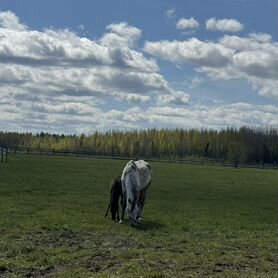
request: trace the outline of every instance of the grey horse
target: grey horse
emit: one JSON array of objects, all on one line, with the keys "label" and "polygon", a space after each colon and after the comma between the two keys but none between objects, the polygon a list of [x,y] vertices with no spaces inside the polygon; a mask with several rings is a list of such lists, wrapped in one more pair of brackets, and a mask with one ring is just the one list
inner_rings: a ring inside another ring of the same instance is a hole
[{"label": "grey horse", "polygon": [[138,225],[142,221],[143,215],[143,210],[146,197],[147,190],[151,183],[151,176],[152,168],[150,164],[142,160],[135,161],[131,160],[126,165],[123,171],[121,178],[122,189],[123,195],[123,207],[121,220],[124,216],[124,210],[126,209],[127,214],[133,225]]}]

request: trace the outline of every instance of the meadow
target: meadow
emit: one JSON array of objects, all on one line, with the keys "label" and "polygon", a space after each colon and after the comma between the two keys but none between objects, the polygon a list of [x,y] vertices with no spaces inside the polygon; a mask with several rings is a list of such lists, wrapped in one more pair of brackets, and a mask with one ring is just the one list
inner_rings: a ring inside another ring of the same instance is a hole
[{"label": "meadow", "polygon": [[118,160],[41,156],[14,155],[9,157],[9,163],[0,163],[0,277],[63,277],[67,278],[90,277],[163,277],[204,278],[208,277],[269,278],[277,277],[278,265],[277,209],[278,205],[278,175],[276,170],[248,169],[238,169],[223,167],[196,166],[170,163],[153,163],[153,181],[148,193],[143,224],[138,228],[132,228],[127,219],[122,225],[104,218],[109,196],[109,185],[112,178],[120,174],[127,161]]}]

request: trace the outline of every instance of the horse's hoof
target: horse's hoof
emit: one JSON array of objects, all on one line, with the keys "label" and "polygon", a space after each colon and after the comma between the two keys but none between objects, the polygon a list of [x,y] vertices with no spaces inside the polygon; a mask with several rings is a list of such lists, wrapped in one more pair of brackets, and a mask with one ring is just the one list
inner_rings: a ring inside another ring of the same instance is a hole
[{"label": "horse's hoof", "polygon": [[124,222],[121,220],[119,220],[119,224],[122,224]]},{"label": "horse's hoof", "polygon": [[140,222],[144,221],[143,220],[143,218],[139,217],[137,220]]}]

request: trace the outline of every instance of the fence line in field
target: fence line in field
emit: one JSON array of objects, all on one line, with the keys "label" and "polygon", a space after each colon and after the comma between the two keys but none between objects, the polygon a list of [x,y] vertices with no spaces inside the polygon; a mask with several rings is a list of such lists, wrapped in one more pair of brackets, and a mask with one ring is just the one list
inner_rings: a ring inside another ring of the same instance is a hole
[{"label": "fence line in field", "polygon": [[[129,156],[125,156],[111,155],[106,154],[97,152],[81,151],[60,149],[61,150],[51,149],[34,148],[18,147],[10,147],[6,149],[6,162],[8,155],[25,154],[39,155],[60,156],[69,156],[94,158],[105,159],[127,160],[134,159],[143,159],[154,162],[180,163],[184,164],[201,165],[221,166],[230,167],[250,168],[269,169],[278,169],[277,163],[270,164],[262,163],[241,163],[237,161],[229,161],[213,159],[209,159],[203,158],[204,159],[186,158],[181,158],[160,156],[158,157],[134,155],[133,157]],[[1,149],[1,155],[2,153],[2,147]]]}]

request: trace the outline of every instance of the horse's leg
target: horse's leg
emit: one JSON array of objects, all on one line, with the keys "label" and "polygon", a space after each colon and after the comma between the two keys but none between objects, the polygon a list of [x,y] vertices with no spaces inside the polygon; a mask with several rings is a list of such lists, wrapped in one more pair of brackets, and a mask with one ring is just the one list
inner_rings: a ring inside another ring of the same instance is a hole
[{"label": "horse's leg", "polygon": [[121,214],[120,223],[122,223],[124,219],[124,215],[126,210],[126,193],[124,193],[126,192],[122,193],[121,198],[121,208],[122,206]]},{"label": "horse's leg", "polygon": [[143,210],[146,197],[147,188],[144,189],[139,192],[138,203],[137,203],[139,211],[138,216],[138,220],[141,221],[143,217]]},{"label": "horse's leg", "polygon": [[138,215],[138,220],[141,221],[142,221],[143,217],[143,212],[145,201],[147,194],[147,190],[151,184],[151,182],[149,182],[149,183],[144,189],[139,192],[138,203],[139,212]]}]

